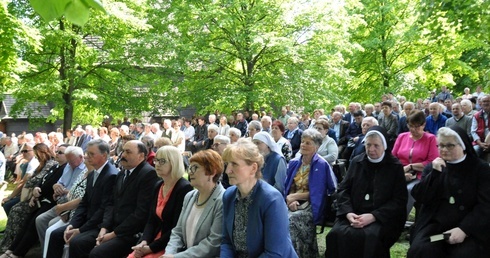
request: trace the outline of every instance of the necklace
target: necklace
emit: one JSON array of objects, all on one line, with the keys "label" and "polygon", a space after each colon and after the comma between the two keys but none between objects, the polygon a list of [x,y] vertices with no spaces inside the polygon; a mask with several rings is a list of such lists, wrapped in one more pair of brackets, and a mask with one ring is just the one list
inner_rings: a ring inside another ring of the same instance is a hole
[{"label": "necklace", "polygon": [[217,187],[217,183],[212,190],[210,194],[207,198],[203,203],[198,203],[199,194],[200,194],[198,191],[196,199],[195,203],[196,205],[197,206],[199,207],[205,205],[209,200],[210,198],[213,194]]}]

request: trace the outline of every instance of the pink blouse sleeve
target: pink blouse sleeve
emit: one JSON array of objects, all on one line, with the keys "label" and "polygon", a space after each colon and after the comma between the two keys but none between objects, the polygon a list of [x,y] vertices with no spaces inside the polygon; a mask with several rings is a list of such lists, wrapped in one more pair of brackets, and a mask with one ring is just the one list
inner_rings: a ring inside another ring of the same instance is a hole
[{"label": "pink blouse sleeve", "polygon": [[429,135],[429,136],[426,147],[428,150],[427,160],[426,160],[422,162],[424,166],[425,166],[431,162],[438,157],[439,157],[439,154],[437,146],[437,141],[435,136],[433,135]]}]

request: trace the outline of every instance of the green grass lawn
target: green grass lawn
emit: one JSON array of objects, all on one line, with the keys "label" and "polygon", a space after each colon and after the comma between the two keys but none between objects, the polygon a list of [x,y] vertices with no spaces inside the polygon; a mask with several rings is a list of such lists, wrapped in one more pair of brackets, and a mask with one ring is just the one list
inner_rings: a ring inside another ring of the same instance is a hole
[{"label": "green grass lawn", "polygon": [[[406,236],[406,232],[403,232],[398,242],[395,243],[390,250],[391,258],[405,258],[409,247],[409,243],[408,242],[405,238]],[[329,232],[331,228],[325,228],[325,230],[323,234],[317,234],[317,239],[320,255],[320,257],[324,257],[324,253],[326,249],[326,236],[328,232]],[[320,231],[320,227],[318,227],[317,230]]]},{"label": "green grass lawn", "polygon": [[[7,217],[3,208],[1,208],[0,211],[0,231],[2,231],[5,229],[7,221]],[[0,191],[0,198],[2,199],[10,194],[15,187],[15,185],[10,183],[9,184],[5,191]]]}]

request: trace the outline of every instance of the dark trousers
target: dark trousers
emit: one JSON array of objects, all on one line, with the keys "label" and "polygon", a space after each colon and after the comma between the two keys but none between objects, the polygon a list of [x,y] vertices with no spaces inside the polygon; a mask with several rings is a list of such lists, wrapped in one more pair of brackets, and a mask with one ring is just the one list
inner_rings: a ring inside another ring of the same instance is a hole
[{"label": "dark trousers", "polygon": [[13,242],[9,248],[9,250],[12,250],[14,255],[21,256],[25,256],[31,247],[39,241],[36,226],[36,218],[41,214],[51,209],[54,205],[50,203],[42,202],[41,208],[36,211],[36,213],[32,214],[27,221],[25,225],[16,235]]},{"label": "dark trousers", "polygon": [[[131,247],[136,245],[138,239],[135,237],[117,237],[101,244],[101,245],[95,247],[97,235],[101,230],[97,229],[87,231],[83,232],[76,236],[70,241],[69,250],[69,258],[88,257],[94,258],[99,257],[127,257],[132,251]],[[54,258],[58,258],[62,257],[65,242],[63,238],[66,226],[54,230],[50,237],[50,241],[47,254],[47,257]]]},{"label": "dark trousers", "polygon": [[20,196],[16,196],[18,197],[15,197],[8,201],[3,204],[2,206],[5,211],[6,215],[8,216],[12,207],[20,201]]},{"label": "dark trousers", "polygon": [[64,232],[67,226],[62,226],[51,233],[49,240],[49,246],[47,252],[47,257],[54,258],[61,258],[63,253],[63,249],[65,244],[64,237]]}]

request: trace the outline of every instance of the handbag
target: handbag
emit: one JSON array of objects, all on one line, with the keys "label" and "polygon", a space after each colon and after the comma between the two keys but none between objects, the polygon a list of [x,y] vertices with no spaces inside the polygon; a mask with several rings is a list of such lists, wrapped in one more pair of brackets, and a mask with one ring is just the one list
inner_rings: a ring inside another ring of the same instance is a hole
[{"label": "handbag", "polygon": [[338,159],[332,164],[332,168],[333,172],[337,179],[337,183],[340,184],[345,176],[347,171],[346,168],[345,160]]},{"label": "handbag", "polygon": [[33,195],[33,192],[34,188],[24,188],[26,187],[22,188],[21,193],[20,201],[22,202],[29,201]]}]

